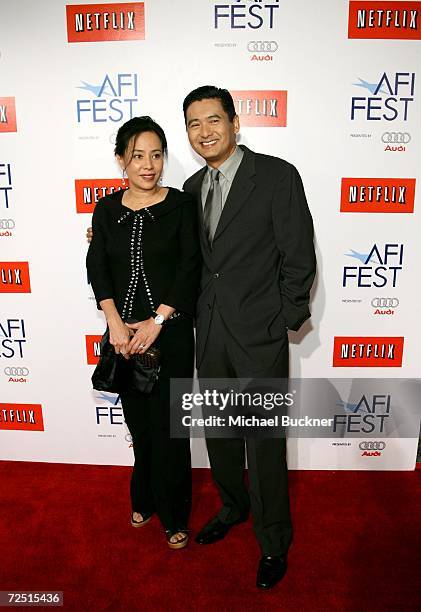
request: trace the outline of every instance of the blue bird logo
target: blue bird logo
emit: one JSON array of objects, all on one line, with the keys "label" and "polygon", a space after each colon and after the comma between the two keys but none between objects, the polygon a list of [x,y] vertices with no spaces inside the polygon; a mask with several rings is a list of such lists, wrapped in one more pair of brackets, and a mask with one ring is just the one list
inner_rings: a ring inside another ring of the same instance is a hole
[{"label": "blue bird logo", "polygon": [[103,401],[108,403],[112,403],[114,406],[121,405],[120,399],[120,395],[113,394],[111,393],[97,392],[96,394],[97,398]]},{"label": "blue bird logo", "polygon": [[353,85],[357,86],[362,87],[369,90],[372,95],[380,93],[383,94],[389,93],[381,89],[378,91],[376,91],[378,87],[378,83],[370,83],[360,78],[357,79],[361,82],[357,83],[353,83]]},{"label": "blue bird logo", "polygon": [[359,253],[352,249],[350,249],[350,253],[345,253],[345,256],[347,256],[355,258],[359,260],[364,264],[366,264],[369,262],[378,263],[382,263],[378,261],[376,262],[371,255],[370,259],[368,254]]},{"label": "blue bird logo", "polygon": [[83,85],[82,86],[78,86],[77,88],[82,89],[94,94],[97,98],[101,93],[101,95],[105,95],[112,96],[112,93],[107,93],[109,92],[105,91],[106,87],[103,87],[103,84],[97,85],[92,85],[84,81],[80,81]]},{"label": "blue bird logo", "polygon": [[358,411],[364,412],[368,412],[369,411],[365,409],[360,406],[359,408],[357,404],[345,402],[341,400],[341,401],[336,404],[338,407],[343,408],[345,412],[351,412],[355,414]]}]

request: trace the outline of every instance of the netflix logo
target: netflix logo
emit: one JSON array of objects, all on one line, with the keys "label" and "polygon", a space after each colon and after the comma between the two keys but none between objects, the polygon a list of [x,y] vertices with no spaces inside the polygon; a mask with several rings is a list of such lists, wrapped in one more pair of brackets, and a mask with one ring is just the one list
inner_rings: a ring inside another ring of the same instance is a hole
[{"label": "netflix logo", "polygon": [[101,335],[86,335],[85,339],[86,345],[87,363],[90,365],[95,365],[98,363],[100,354],[100,344],[102,337]]},{"label": "netflix logo", "polygon": [[334,337],[333,367],[402,367],[402,362],[404,341],[404,337]]},{"label": "netflix logo", "polygon": [[15,102],[15,97],[0,97],[0,133],[13,132],[17,131],[16,113]]},{"label": "netflix logo", "polygon": [[419,19],[421,7],[421,2],[407,1],[357,1],[351,0],[349,4],[348,38],[355,39],[421,39]]},{"label": "netflix logo", "polygon": [[340,208],[341,212],[376,213],[413,213],[414,209],[415,189],[416,179],[410,178],[343,178],[341,184],[341,199]]},{"label": "netflix logo", "polygon": [[29,266],[28,262],[0,262],[0,293],[30,293],[31,289],[29,271]]},{"label": "netflix logo", "polygon": [[237,113],[240,118],[240,125],[246,127],[286,127],[287,123],[287,91],[231,91]]},{"label": "netflix logo", "polygon": [[26,404],[0,403],[0,430],[15,430],[38,431],[44,431],[44,426],[42,410],[42,406],[39,404]]},{"label": "netflix logo", "polygon": [[129,3],[66,5],[67,30],[68,42],[91,42],[137,40],[145,40],[144,3],[130,2]]},{"label": "netflix logo", "polygon": [[99,199],[118,190],[122,189],[121,179],[76,179],[75,182],[76,207],[77,213],[92,213]]}]

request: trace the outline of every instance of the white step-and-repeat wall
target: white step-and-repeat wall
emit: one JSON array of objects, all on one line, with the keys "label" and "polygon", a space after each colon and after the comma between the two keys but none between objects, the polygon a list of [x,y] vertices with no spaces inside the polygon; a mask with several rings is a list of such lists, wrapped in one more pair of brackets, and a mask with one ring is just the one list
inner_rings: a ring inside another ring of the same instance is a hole
[{"label": "white step-and-repeat wall", "polygon": [[[92,392],[90,379],[98,353],[98,341],[105,328],[103,316],[97,312],[85,270],[86,232],[96,200],[122,183],[112,151],[117,127],[132,116],[149,114],[165,128],[170,148],[163,183],[179,187],[201,164],[187,142],[181,104],[188,91],[202,84],[215,84],[228,88],[234,96],[241,123],[240,141],[255,150],[282,157],[296,165],[302,175],[315,224],[318,260],[318,275],[312,302],[313,318],[298,334],[291,333],[292,376],[358,379],[417,378],[421,361],[419,312],[420,228],[416,179],[420,169],[421,69],[421,2],[393,1],[299,0],[156,0],[104,4],[58,0],[14,0],[0,5],[0,459],[128,465],[133,461],[130,440],[117,396]],[[414,469],[418,432],[415,427],[413,438],[362,437],[289,440],[289,463],[293,469]],[[193,440],[194,466],[208,465],[202,440]],[[387,402],[367,399],[366,411],[381,412]]]}]

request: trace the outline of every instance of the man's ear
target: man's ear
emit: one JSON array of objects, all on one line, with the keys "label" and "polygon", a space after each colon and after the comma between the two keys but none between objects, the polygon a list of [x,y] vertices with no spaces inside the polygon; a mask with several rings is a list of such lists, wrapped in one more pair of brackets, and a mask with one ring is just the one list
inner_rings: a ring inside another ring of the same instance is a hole
[{"label": "man's ear", "polygon": [[240,128],[240,122],[238,114],[237,116],[236,114],[233,120],[234,128],[235,135],[236,134],[239,132]]}]

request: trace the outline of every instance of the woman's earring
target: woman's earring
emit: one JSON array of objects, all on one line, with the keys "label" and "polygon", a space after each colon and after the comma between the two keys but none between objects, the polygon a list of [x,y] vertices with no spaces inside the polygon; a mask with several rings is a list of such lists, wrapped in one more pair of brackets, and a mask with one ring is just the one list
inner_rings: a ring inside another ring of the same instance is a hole
[{"label": "woman's earring", "polygon": [[125,170],[123,168],[122,173],[122,188],[125,188],[126,186],[125,174]]}]

